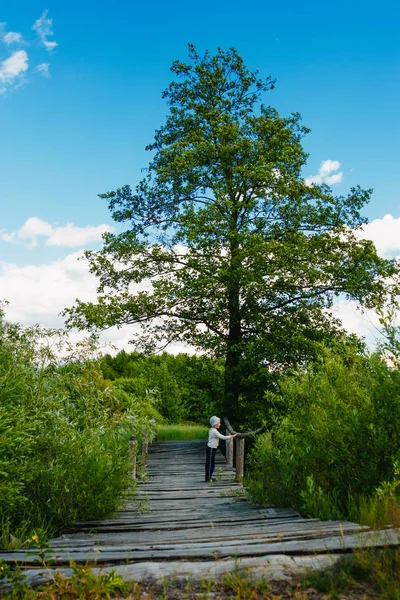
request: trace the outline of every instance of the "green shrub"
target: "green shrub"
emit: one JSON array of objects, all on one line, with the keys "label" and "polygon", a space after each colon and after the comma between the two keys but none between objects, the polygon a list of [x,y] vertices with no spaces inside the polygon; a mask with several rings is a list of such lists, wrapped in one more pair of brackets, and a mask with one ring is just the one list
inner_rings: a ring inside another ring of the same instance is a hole
[{"label": "green shrub", "polygon": [[376,355],[371,356],[359,354],[350,345],[337,352],[321,348],[320,361],[281,380],[279,394],[269,394],[268,400],[280,407],[280,413],[275,413],[275,423],[269,435],[257,440],[251,456],[251,473],[247,481],[250,495],[255,501],[277,505],[293,505],[308,515],[324,518],[360,517],[360,509],[366,498],[373,498],[378,488],[385,482],[396,481],[396,467],[400,445],[400,373],[398,369],[391,368]]},{"label": "green shrub", "polygon": [[128,439],[132,433],[139,434],[148,427],[152,401],[150,395],[138,398],[104,380],[102,372],[94,355],[96,349],[91,341],[71,348],[63,333],[43,330],[37,327],[26,329],[6,323],[0,319],[0,538],[3,545],[21,544],[35,528],[44,528],[48,535],[52,535],[61,528],[79,520],[102,518],[116,510],[130,483],[130,469],[128,453]]}]

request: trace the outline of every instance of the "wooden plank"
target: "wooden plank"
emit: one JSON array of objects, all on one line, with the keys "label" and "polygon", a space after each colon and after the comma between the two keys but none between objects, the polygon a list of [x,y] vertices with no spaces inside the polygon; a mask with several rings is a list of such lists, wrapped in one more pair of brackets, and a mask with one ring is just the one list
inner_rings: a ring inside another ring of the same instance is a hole
[{"label": "wooden plank", "polygon": [[[182,561],[160,562],[144,562],[132,564],[125,564],[108,567],[93,567],[92,570],[95,575],[104,574],[114,570],[125,582],[137,581],[143,583],[163,583],[167,580],[172,580],[178,584],[182,584],[186,582],[197,583],[208,579],[216,581],[226,576],[228,572],[235,571],[256,580],[263,578],[265,580],[285,580],[295,576],[303,575],[305,571],[319,570],[332,567],[342,556],[340,553],[333,555],[301,556],[291,557],[278,555],[269,557],[267,561],[263,558],[242,558],[223,561],[204,561],[186,562]],[[58,567],[50,571],[44,571],[40,569],[28,569],[24,571],[28,583],[32,587],[53,581],[54,573],[58,573],[65,577],[71,577],[74,572],[72,568],[62,568]]]},{"label": "wooden plank", "polygon": [[[241,531],[251,531],[256,534],[258,533],[261,535],[263,531],[273,531],[273,525],[264,521],[245,521],[241,524],[236,521],[223,520],[225,521],[216,521],[200,522],[194,521],[181,524],[177,523],[143,524],[124,525],[102,526],[95,529],[78,529],[77,533],[85,531],[95,536],[102,534],[106,535],[112,533],[118,535],[127,534],[134,535],[145,534],[149,536],[152,532],[156,537],[155,539],[163,539],[167,540],[172,539],[174,533],[180,539],[186,538],[190,539],[209,538],[218,538],[239,536]],[[281,521],[276,526],[278,532],[284,531],[286,527],[292,527],[297,528],[300,520],[298,519],[285,522]],[[312,522],[307,525],[312,528]]]},{"label": "wooden plank", "polygon": [[[297,555],[302,554],[336,552],[346,552],[351,549],[357,548],[399,546],[399,531],[389,530],[381,532],[366,532],[362,534],[329,537],[320,539],[303,540],[242,545],[238,543],[236,547],[222,547],[215,552],[206,547],[180,550],[176,549],[170,549],[138,551],[113,550],[103,552],[100,547],[88,552],[73,551],[55,552],[53,558],[56,564],[67,564],[71,560],[80,563],[93,562],[97,564],[104,563],[116,563],[126,561],[161,560],[197,558],[224,558],[233,556],[267,556],[275,554],[290,554]],[[23,551],[15,551],[7,554],[0,553],[0,559],[8,563],[18,560],[28,564],[40,562],[40,558]]]},{"label": "wooden plank", "polygon": [[[286,522],[280,522],[275,525],[256,522],[234,523],[227,522],[221,525],[202,528],[197,528],[192,525],[188,528],[161,530],[157,528],[149,529],[126,528],[118,530],[111,528],[86,534],[80,531],[75,534],[64,534],[70,539],[90,539],[105,542],[112,537],[118,540],[152,541],[151,543],[190,540],[202,541],[207,540],[237,539],[249,536],[259,536],[273,534],[283,534],[287,532],[306,530],[312,530],[317,531],[323,527],[330,527],[329,522],[311,522],[306,519]],[[343,532],[347,529],[356,530],[364,528],[353,524],[343,526]],[[340,525],[334,524],[339,534],[341,530]]]},{"label": "wooden plank", "polygon": [[157,539],[153,541],[146,535],[141,539],[134,536],[123,538],[113,535],[104,536],[101,541],[96,538],[57,540],[51,543],[53,549],[89,549],[100,545],[102,551],[112,547],[117,547],[127,549],[139,548],[143,549],[151,544],[150,548],[157,549],[168,547],[183,549],[198,547],[204,547],[218,549],[223,546],[242,544],[248,544],[287,540],[306,539],[312,539],[318,537],[336,536],[343,533],[353,533],[359,530],[359,526],[325,526],[318,528],[312,528],[310,524],[305,523],[303,528],[296,527],[288,530],[243,532],[239,534],[235,532],[224,537],[194,539],[190,538],[186,539],[178,538],[174,540],[167,540]]},{"label": "wooden plank", "polygon": [[[338,536],[339,530],[330,528],[317,531],[297,531],[281,535],[274,535],[244,538],[240,540],[236,539],[212,542],[199,542],[195,543],[191,542],[155,544],[149,545],[144,543],[140,544],[133,541],[129,543],[105,543],[101,545],[91,544],[73,546],[69,545],[54,547],[56,552],[62,551],[77,552],[89,552],[94,551],[98,548],[102,553],[113,552],[127,552],[167,551],[169,552],[176,551],[182,554],[186,552],[204,550],[210,555],[215,552],[220,553],[221,549],[228,549],[231,553],[235,553],[239,547],[248,546],[256,547],[260,545],[292,541],[307,540],[313,540],[317,537],[322,540],[331,537]],[[354,531],[349,529],[348,534]]]},{"label": "wooden plank", "polygon": [[[195,515],[189,511],[182,512],[176,511],[173,521],[169,512],[155,514],[151,512],[140,515],[132,513],[119,513],[116,518],[98,521],[91,521],[77,524],[76,528],[84,527],[109,526],[126,524],[129,525],[143,525],[148,523],[156,525],[166,523],[181,524],[184,528],[188,522],[201,521],[207,520],[208,524],[211,520],[218,525],[222,521],[242,522],[251,521],[263,522],[269,520],[273,521],[273,519],[267,519],[257,512],[237,511],[229,511],[224,507],[223,509],[212,511],[212,513],[204,511],[197,511]],[[286,518],[297,517],[297,514],[288,513]]]},{"label": "wooden plank", "polygon": [[[100,525],[97,527],[93,527],[70,529],[71,533],[85,532],[94,534],[114,532],[118,533],[125,532],[135,533],[136,532],[158,532],[159,537],[169,536],[169,532],[180,532],[181,536],[188,535],[186,531],[199,530],[197,535],[207,535],[207,531],[214,529],[222,532],[224,527],[229,527],[231,531],[239,527],[256,527],[260,530],[264,527],[269,528],[273,525],[256,519],[252,520],[243,520],[242,524],[235,520],[225,518],[217,521],[185,521],[185,523],[173,522],[149,523],[129,523],[123,524]],[[292,520],[288,519],[287,521],[297,523],[299,519]]]}]

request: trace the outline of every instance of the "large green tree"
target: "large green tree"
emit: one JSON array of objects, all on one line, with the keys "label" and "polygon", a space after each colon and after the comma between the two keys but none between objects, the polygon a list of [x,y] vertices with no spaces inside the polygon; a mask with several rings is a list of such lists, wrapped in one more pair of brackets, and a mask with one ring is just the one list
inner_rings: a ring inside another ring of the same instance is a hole
[{"label": "large green tree", "polygon": [[67,313],[69,325],[98,329],[127,323],[140,324],[142,333],[134,340],[143,347],[180,340],[217,356],[225,356],[225,411],[234,420],[240,417],[240,397],[258,368],[269,374],[275,366],[305,359],[311,342],[335,328],[326,310],[336,295],[344,294],[366,306],[380,305],[387,291],[387,278],[396,272],[395,263],[378,258],[372,242],[358,240],[354,233],[365,221],[359,212],[372,193],[356,187],[345,197],[334,197],[326,185],[307,185],[301,174],[307,158],[300,141],[307,130],[296,112],[284,118],[274,109],[261,103],[263,96],[275,86],[271,77],[264,80],[248,69],[234,49],[200,56],[193,45],[189,45],[189,63],[175,61],[171,69],[176,78],[162,94],[170,109],[165,124],[156,131],[154,142],[147,147],[153,154],[146,175],[133,192],[129,185],[102,195],[108,202],[114,220],[126,225],[122,233],[105,234],[103,250],[87,253],[91,271],[99,277],[98,303],[77,302]]}]

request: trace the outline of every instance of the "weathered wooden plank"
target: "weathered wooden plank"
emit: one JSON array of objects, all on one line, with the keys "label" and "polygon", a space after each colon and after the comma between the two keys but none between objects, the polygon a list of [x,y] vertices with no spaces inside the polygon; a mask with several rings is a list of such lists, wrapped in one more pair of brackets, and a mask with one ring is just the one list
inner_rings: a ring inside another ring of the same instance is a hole
[{"label": "weathered wooden plank", "polygon": [[80,523],[78,527],[85,527],[89,525],[93,527],[100,525],[129,524],[164,523],[164,522],[179,523],[185,524],[186,522],[207,520],[208,522],[212,517],[216,523],[227,518],[230,521],[264,521],[263,517],[260,515],[244,512],[242,514],[238,512],[230,512],[223,510],[219,511],[215,511],[211,516],[209,512],[199,511],[194,514],[189,512],[176,512],[173,520],[168,512],[155,515],[152,513],[146,513],[143,515],[132,513],[120,513],[114,518],[101,521]]},{"label": "weathered wooden plank", "polygon": [[[139,515],[132,513],[120,513],[114,519],[110,519],[99,521],[92,521],[84,523],[80,523],[75,528],[88,527],[95,528],[98,526],[130,525],[136,524],[141,525],[150,524],[154,525],[166,523],[177,524],[186,528],[188,522],[203,521],[212,522],[218,525],[224,521],[235,522],[257,522],[274,521],[274,519],[266,519],[262,514],[255,512],[253,513],[245,511],[229,511],[225,508],[216,510],[211,513],[207,511],[198,511],[195,515],[189,512],[175,513],[173,520],[169,512],[153,514],[152,512]],[[293,517],[296,518],[297,514],[288,513],[286,517],[288,519]]]},{"label": "weathered wooden plank", "polygon": [[207,539],[195,540],[191,539],[165,540],[157,539],[155,543],[147,538],[140,540],[135,538],[122,540],[117,536],[109,535],[101,541],[96,539],[74,540],[65,540],[50,544],[54,549],[80,551],[87,551],[94,548],[100,544],[102,552],[115,548],[119,550],[150,549],[176,549],[183,550],[203,547],[212,550],[218,550],[222,547],[265,543],[266,542],[276,542],[292,540],[321,538],[352,533],[358,531],[359,527],[355,526],[326,526],[315,530],[308,525],[303,528],[295,528],[273,532],[263,532],[245,533],[230,536],[224,539]]},{"label": "weathered wooden plank", "polygon": [[[150,545],[142,543],[115,543],[111,544],[108,540],[100,546],[95,544],[80,545],[74,546],[69,545],[54,547],[55,551],[84,552],[88,552],[95,551],[97,546],[103,553],[114,551],[129,553],[129,552],[166,551],[170,552],[174,551],[182,553],[194,550],[195,551],[203,550],[210,554],[216,552],[220,553],[221,549],[227,549],[234,553],[239,548],[250,546],[254,547],[262,545],[292,541],[296,541],[313,540],[317,537],[321,539],[338,536],[338,529],[328,529],[317,531],[295,531],[290,533],[275,535],[251,537],[247,537],[240,540],[235,539],[213,542],[207,541],[195,543],[191,542],[155,544]],[[348,534],[354,531],[349,529]]]},{"label": "weathered wooden plank", "polygon": [[[100,524],[94,526],[89,524],[78,528],[71,528],[67,531],[75,531],[79,530],[86,531],[90,531],[105,532],[110,530],[119,531],[123,531],[166,530],[193,528],[201,528],[219,527],[224,524],[231,524],[237,521],[228,517],[216,519],[210,516],[208,520],[200,521],[197,520],[187,521],[183,524],[179,521],[167,523],[151,523],[119,525],[115,524],[109,526]],[[264,522],[259,519],[255,519],[251,521],[261,524]]]},{"label": "weathered wooden plank", "polygon": [[[182,561],[160,562],[144,562],[132,564],[125,564],[108,567],[92,567],[93,574],[105,574],[112,570],[126,582],[135,581],[143,583],[163,583],[167,580],[171,580],[177,583],[184,583],[190,580],[193,583],[198,583],[204,580],[219,580],[229,572],[234,570],[250,577],[255,580],[262,578],[266,580],[285,580],[297,575],[302,575],[305,570],[309,571],[332,567],[342,557],[340,553],[329,555],[305,556],[296,556],[292,557],[276,555],[268,558],[240,558],[236,559],[210,562],[204,561],[186,562]],[[55,572],[70,578],[74,573],[72,568],[54,568],[51,572],[38,569],[28,569],[24,571],[28,584],[33,587],[52,581]]]},{"label": "weathered wooden plank", "polygon": [[191,539],[222,539],[227,537],[238,536],[243,532],[244,534],[253,533],[256,535],[265,531],[280,531],[284,528],[297,527],[298,524],[305,523],[312,528],[314,520],[317,526],[321,522],[317,519],[312,520],[308,519],[297,519],[286,519],[270,521],[238,522],[233,525],[228,522],[205,528],[194,528],[184,527],[179,530],[148,530],[114,531],[111,529],[105,532],[86,532],[79,530],[75,533],[67,533],[56,540],[67,539],[93,539],[104,540],[108,539],[110,535],[114,535],[121,539],[132,539],[133,535],[135,540],[141,539],[154,541],[161,540],[180,540],[184,538]]},{"label": "weathered wooden plank", "polygon": [[[247,526],[252,527],[254,534],[260,533],[264,530],[272,531],[272,526],[259,521],[247,521],[241,526],[234,521],[225,520],[220,522],[212,521],[201,523],[193,521],[184,524],[174,523],[170,525],[163,523],[159,525],[154,525],[150,523],[144,525],[136,524],[131,525],[127,524],[122,526],[114,525],[109,527],[105,526],[94,529],[89,528],[76,530],[77,534],[80,531],[84,533],[85,531],[94,535],[115,533],[116,534],[129,534],[134,535],[155,533],[157,538],[167,540],[172,539],[172,533],[176,533],[181,539],[195,539],[212,537],[218,539],[225,537],[240,537],[240,532],[238,528]],[[222,528],[227,528],[232,531],[227,535],[223,534],[227,531]],[[283,523],[279,530],[284,531]],[[292,521],[292,523],[298,523],[298,521]],[[210,533],[215,530],[217,533]]]},{"label": "weathered wooden plank", "polygon": [[[173,558],[192,559],[201,558],[209,559],[213,557],[224,558],[234,556],[266,556],[276,554],[291,554],[295,555],[304,554],[333,552],[337,553],[346,552],[355,548],[399,546],[399,532],[394,530],[367,532],[360,534],[329,537],[318,539],[251,544],[233,546],[228,548],[222,547],[216,552],[206,547],[181,550],[177,549],[147,550],[118,551],[114,549],[102,552],[101,546],[89,552],[56,551],[52,557],[56,564],[67,564],[71,559],[77,563],[117,563],[125,561],[162,560],[169,560]],[[40,558],[23,551],[15,551],[7,554],[0,553],[0,560],[10,563],[14,562],[15,558],[19,561],[29,564],[40,562]]]}]

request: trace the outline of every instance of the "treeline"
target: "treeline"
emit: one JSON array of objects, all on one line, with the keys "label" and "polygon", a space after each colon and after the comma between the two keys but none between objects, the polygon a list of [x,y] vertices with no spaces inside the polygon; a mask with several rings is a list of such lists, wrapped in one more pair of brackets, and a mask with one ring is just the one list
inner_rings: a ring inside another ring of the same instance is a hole
[{"label": "treeline", "polygon": [[179,354],[175,356],[165,353],[158,355],[146,355],[136,352],[128,353],[122,350],[114,357],[107,355],[99,362],[105,379],[112,381],[114,385],[128,393],[141,397],[151,392],[155,406],[163,418],[170,423],[176,423],[184,420],[208,423],[208,418],[213,414],[220,414],[222,409],[224,378],[224,361],[220,359],[212,359],[205,356],[190,356],[186,354]]}]

